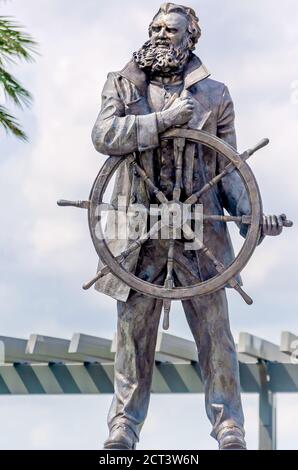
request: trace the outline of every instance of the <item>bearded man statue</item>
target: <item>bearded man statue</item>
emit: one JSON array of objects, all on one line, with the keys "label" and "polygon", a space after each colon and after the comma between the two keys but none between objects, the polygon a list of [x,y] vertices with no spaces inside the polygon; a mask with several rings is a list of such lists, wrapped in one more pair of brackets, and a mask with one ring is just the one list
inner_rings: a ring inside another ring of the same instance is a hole
[{"label": "bearded man statue", "polygon": [[[137,203],[146,207],[157,202],[156,198],[130,163],[129,157],[134,156],[156,186],[172,201],[175,181],[174,146],[172,140],[160,140],[159,135],[171,127],[180,126],[208,131],[236,148],[233,103],[226,85],[209,78],[209,73],[201,61],[193,52],[202,32],[194,9],[172,3],[164,3],[149,25],[149,40],[133,56],[129,63],[120,71],[109,73],[102,94],[102,105],[92,133],[93,143],[98,152],[106,155],[125,156],[116,178],[112,200],[115,205],[120,195],[128,208]],[[133,290],[109,272],[96,282],[96,289],[117,299],[118,314],[114,385],[115,391],[108,417],[109,435],[104,445],[104,449],[135,449],[148,409],[157,335],[162,306],[162,301]],[[186,317],[197,347],[200,367],[205,389],[206,412],[212,426],[211,435],[218,441],[219,449],[245,449],[243,412],[241,402],[238,363],[234,341],[230,330],[226,292],[223,288],[211,294],[194,297],[182,302]],[[187,141],[183,156],[181,196],[187,198],[223,170],[225,163],[212,149]],[[231,172],[201,198],[205,213],[224,215],[224,209],[232,216],[250,215],[250,208],[246,188],[237,172]],[[168,239],[150,239],[127,258],[125,267],[142,279],[163,286],[167,272]],[[209,279],[217,274],[213,263],[197,251],[184,249],[183,240],[175,240],[174,263],[175,286],[185,286]],[[225,266],[229,266],[235,258],[226,222],[212,221],[204,226],[204,236],[216,258]],[[277,235],[282,230],[282,223],[274,216],[268,217],[262,235]],[[130,240],[111,240],[108,245],[115,257],[124,250]],[[246,237],[247,227],[240,223],[239,228],[242,236]]]}]

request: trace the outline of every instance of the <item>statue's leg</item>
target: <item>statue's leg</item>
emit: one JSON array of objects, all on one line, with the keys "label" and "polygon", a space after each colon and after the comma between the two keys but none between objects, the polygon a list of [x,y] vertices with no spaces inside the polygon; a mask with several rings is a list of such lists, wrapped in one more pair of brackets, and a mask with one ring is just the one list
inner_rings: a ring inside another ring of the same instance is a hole
[{"label": "statue's leg", "polygon": [[[137,440],[148,410],[153,369],[157,334],[162,305],[162,301],[131,290],[130,296],[126,302],[117,302],[118,313],[117,332],[117,350],[115,360],[115,376],[114,383],[115,391],[108,417],[108,425],[111,433],[112,429],[120,424],[124,424],[132,430]],[[140,254],[136,275],[151,282],[163,285],[166,273],[167,251],[163,243],[157,240],[151,240],[144,245]]]},{"label": "statue's leg", "polygon": [[220,430],[226,426],[235,426],[242,430],[244,422],[241,400],[240,389],[239,369],[237,355],[233,338],[230,329],[228,314],[228,308],[225,290],[223,289],[215,293],[200,297],[196,297],[189,301],[183,302],[185,313],[198,348],[199,361],[205,388],[205,397],[206,411],[213,428],[211,435],[216,438]]},{"label": "statue's leg", "polygon": [[[244,435],[243,425],[244,421],[240,391],[239,367],[235,345],[230,328],[228,313],[228,305],[224,288],[214,293],[207,295],[194,297],[186,301],[182,301],[187,320],[195,340],[198,351],[198,357],[205,388],[205,399],[206,411],[213,428],[211,436],[220,440],[223,430],[234,429],[237,435],[239,429],[240,436]],[[198,269],[193,258],[190,254],[189,259],[184,255],[185,263],[175,269],[176,285],[189,285],[195,283],[195,276],[199,278]]]}]

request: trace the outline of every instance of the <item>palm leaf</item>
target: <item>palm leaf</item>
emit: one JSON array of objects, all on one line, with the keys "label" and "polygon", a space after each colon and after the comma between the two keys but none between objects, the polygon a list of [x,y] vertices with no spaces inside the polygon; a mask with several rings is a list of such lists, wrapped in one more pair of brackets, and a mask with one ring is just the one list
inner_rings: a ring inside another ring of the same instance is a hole
[{"label": "palm leaf", "polygon": [[30,35],[22,31],[22,26],[14,22],[7,17],[0,16],[0,62],[2,65],[4,61],[13,61],[14,58],[21,59],[28,61],[34,60],[32,54],[32,53],[37,53],[37,44]]},{"label": "palm leaf", "polygon": [[15,136],[20,139],[24,141],[27,141],[27,137],[18,122],[13,116],[9,114],[8,110],[4,107],[0,105],[0,123],[4,128],[7,133],[10,132]]},{"label": "palm leaf", "polygon": [[6,96],[13,100],[16,105],[22,107],[22,105],[29,106],[32,100],[31,94],[24,88],[22,86],[13,76],[0,66],[0,84],[3,86]]},{"label": "palm leaf", "polygon": [[[37,53],[37,44],[30,35],[24,32],[21,25],[17,24],[8,17],[0,16],[0,86],[3,87],[6,97],[10,99],[18,106],[24,105],[29,106],[32,100],[30,92],[25,89],[12,74],[7,71],[5,64],[19,60],[33,61],[32,53]],[[0,124],[6,131],[11,133],[22,140],[26,141],[27,137],[22,128],[15,117],[11,115],[5,107],[0,105]]]}]

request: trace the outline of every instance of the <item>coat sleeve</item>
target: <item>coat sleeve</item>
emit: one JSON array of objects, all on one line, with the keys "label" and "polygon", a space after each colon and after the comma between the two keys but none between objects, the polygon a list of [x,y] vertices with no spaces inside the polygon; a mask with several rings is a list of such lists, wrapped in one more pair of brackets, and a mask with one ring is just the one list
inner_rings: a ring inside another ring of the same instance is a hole
[{"label": "coat sleeve", "polygon": [[[237,171],[233,171],[222,179],[218,186],[223,207],[227,210],[230,215],[235,216],[250,215],[250,205],[248,195],[243,181]],[[235,121],[235,116],[233,103],[227,87],[224,86],[219,109],[217,125],[217,136],[236,149],[237,145],[234,121]],[[226,159],[218,155],[217,158],[217,172],[220,173],[228,162]],[[241,236],[246,237],[248,226],[240,224],[239,226]]]},{"label": "coat sleeve", "polygon": [[109,73],[102,92],[102,102],[100,111],[92,131],[92,141],[97,151],[106,155],[125,155],[137,151],[145,151],[157,147],[159,143],[156,113],[141,115],[126,114],[125,102],[121,96],[119,84],[121,76],[116,73]]}]

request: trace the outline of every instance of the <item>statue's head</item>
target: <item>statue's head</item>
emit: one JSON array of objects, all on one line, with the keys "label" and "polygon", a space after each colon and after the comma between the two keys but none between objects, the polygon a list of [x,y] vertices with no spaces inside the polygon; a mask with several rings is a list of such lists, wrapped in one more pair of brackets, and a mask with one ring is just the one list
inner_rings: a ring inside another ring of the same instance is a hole
[{"label": "statue's head", "polygon": [[197,42],[201,34],[201,30],[199,26],[198,20],[193,9],[172,3],[163,3],[149,26],[149,35],[150,39],[144,44],[140,50],[134,53],[134,60],[138,63],[139,67],[148,72],[169,75],[181,72],[184,66],[189,59],[190,51],[194,50]]}]

